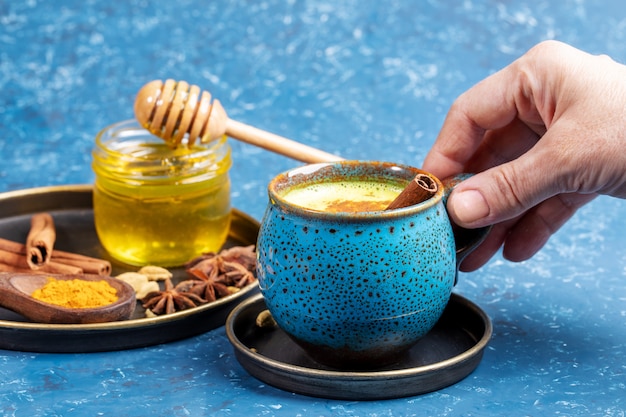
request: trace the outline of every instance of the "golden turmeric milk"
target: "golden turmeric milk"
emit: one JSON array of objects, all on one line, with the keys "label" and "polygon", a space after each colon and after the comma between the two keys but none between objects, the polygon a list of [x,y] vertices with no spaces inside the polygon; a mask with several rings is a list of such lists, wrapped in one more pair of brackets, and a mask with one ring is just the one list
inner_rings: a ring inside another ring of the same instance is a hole
[{"label": "golden turmeric milk", "polygon": [[300,187],[294,187],[284,194],[283,198],[290,203],[313,210],[328,212],[361,212],[382,211],[398,196],[406,185],[399,182],[369,181],[359,180],[353,181],[319,182]]}]

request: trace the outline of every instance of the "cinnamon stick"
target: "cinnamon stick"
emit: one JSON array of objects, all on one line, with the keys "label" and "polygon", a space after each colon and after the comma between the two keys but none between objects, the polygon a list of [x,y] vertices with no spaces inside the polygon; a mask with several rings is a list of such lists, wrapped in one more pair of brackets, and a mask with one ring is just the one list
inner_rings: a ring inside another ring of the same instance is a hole
[{"label": "cinnamon stick", "polygon": [[50,262],[51,255],[56,237],[56,233],[52,216],[47,213],[39,213],[31,216],[31,228],[26,239],[26,260],[30,269],[37,269]]},{"label": "cinnamon stick", "polygon": [[105,276],[111,275],[111,263],[105,260],[84,255],[68,252],[57,250],[53,250],[51,260],[56,262],[81,268],[85,274],[107,275]]},{"label": "cinnamon stick", "polygon": [[12,241],[2,238],[0,238],[0,250],[19,254],[23,254],[25,256],[26,252],[25,249],[25,245],[17,242]]},{"label": "cinnamon stick", "polygon": [[[46,264],[38,268],[37,271],[51,273],[85,273],[103,275],[110,275],[111,271],[111,265],[109,261],[84,255],[57,250],[52,250],[50,261]],[[0,238],[0,271],[8,272],[34,272],[28,264],[27,259],[26,246],[20,243]],[[20,269],[26,269],[22,271]]]},{"label": "cinnamon stick", "polygon": [[14,265],[11,265],[0,262],[0,272],[25,272],[32,273],[32,270],[29,268],[24,269]]},{"label": "cinnamon stick", "polygon": [[415,177],[396,198],[389,205],[386,210],[396,209],[418,204],[427,200],[433,196],[437,192],[438,188],[437,183],[429,176],[425,174],[417,174]]},{"label": "cinnamon stick", "polygon": [[[23,253],[16,253],[0,249],[0,271],[5,272],[28,272],[32,273],[33,271],[28,263],[27,256]],[[83,273],[83,270],[79,267],[52,261],[50,261],[37,268],[37,271],[48,273],[76,274]]]},{"label": "cinnamon stick", "polygon": [[30,266],[29,266],[25,255],[18,253],[12,252],[10,251],[0,250],[0,264],[9,265],[20,269],[31,270]]},{"label": "cinnamon stick", "polygon": [[[74,274],[81,274],[86,273],[80,267],[64,263],[56,262],[52,260],[40,267],[38,271],[49,273]],[[32,269],[30,272],[33,273]]]}]

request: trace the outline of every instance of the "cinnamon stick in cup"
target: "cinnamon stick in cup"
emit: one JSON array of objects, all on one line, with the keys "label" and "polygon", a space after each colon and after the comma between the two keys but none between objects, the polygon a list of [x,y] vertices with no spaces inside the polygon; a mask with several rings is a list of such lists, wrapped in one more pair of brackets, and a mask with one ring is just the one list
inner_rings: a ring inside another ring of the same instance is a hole
[{"label": "cinnamon stick in cup", "polygon": [[389,210],[406,207],[420,203],[429,199],[437,192],[438,187],[435,181],[429,176],[425,174],[417,174],[414,178],[396,198],[396,199],[392,201],[386,209]]},{"label": "cinnamon stick in cup", "polygon": [[28,265],[32,270],[37,269],[50,262],[54,244],[56,237],[56,233],[52,216],[47,213],[39,213],[32,216],[31,221],[31,228],[26,239],[26,260]]}]

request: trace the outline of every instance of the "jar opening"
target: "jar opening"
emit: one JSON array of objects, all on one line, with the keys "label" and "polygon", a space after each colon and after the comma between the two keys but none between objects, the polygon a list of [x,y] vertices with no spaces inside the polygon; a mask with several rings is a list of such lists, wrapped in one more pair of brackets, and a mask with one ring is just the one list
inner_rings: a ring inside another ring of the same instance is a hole
[{"label": "jar opening", "polygon": [[230,148],[225,136],[208,144],[195,145],[191,148],[183,147],[172,149],[161,139],[153,135],[133,120],[129,120],[112,125],[100,131],[96,137],[96,143],[93,153],[93,169],[98,175],[122,181],[134,181],[138,183],[153,182],[180,182],[185,183],[203,181],[227,172],[231,164]]}]

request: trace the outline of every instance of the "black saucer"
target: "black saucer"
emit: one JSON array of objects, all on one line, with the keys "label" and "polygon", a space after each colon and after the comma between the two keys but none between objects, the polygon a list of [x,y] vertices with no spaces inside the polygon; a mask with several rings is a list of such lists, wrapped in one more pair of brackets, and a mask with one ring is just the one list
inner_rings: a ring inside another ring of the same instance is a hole
[{"label": "black saucer", "polygon": [[369,371],[341,371],[319,364],[313,360],[279,328],[267,329],[256,326],[256,316],[267,307],[261,294],[257,295],[243,302],[232,311],[226,321],[227,336],[234,347],[237,360],[253,376],[278,388],[297,393],[326,398],[356,400],[372,400],[394,398],[417,395],[443,388],[461,380],[471,373],[479,364],[492,333],[491,323],[487,315],[476,305],[460,295],[453,294],[444,313],[434,328],[423,338],[396,364]]}]

